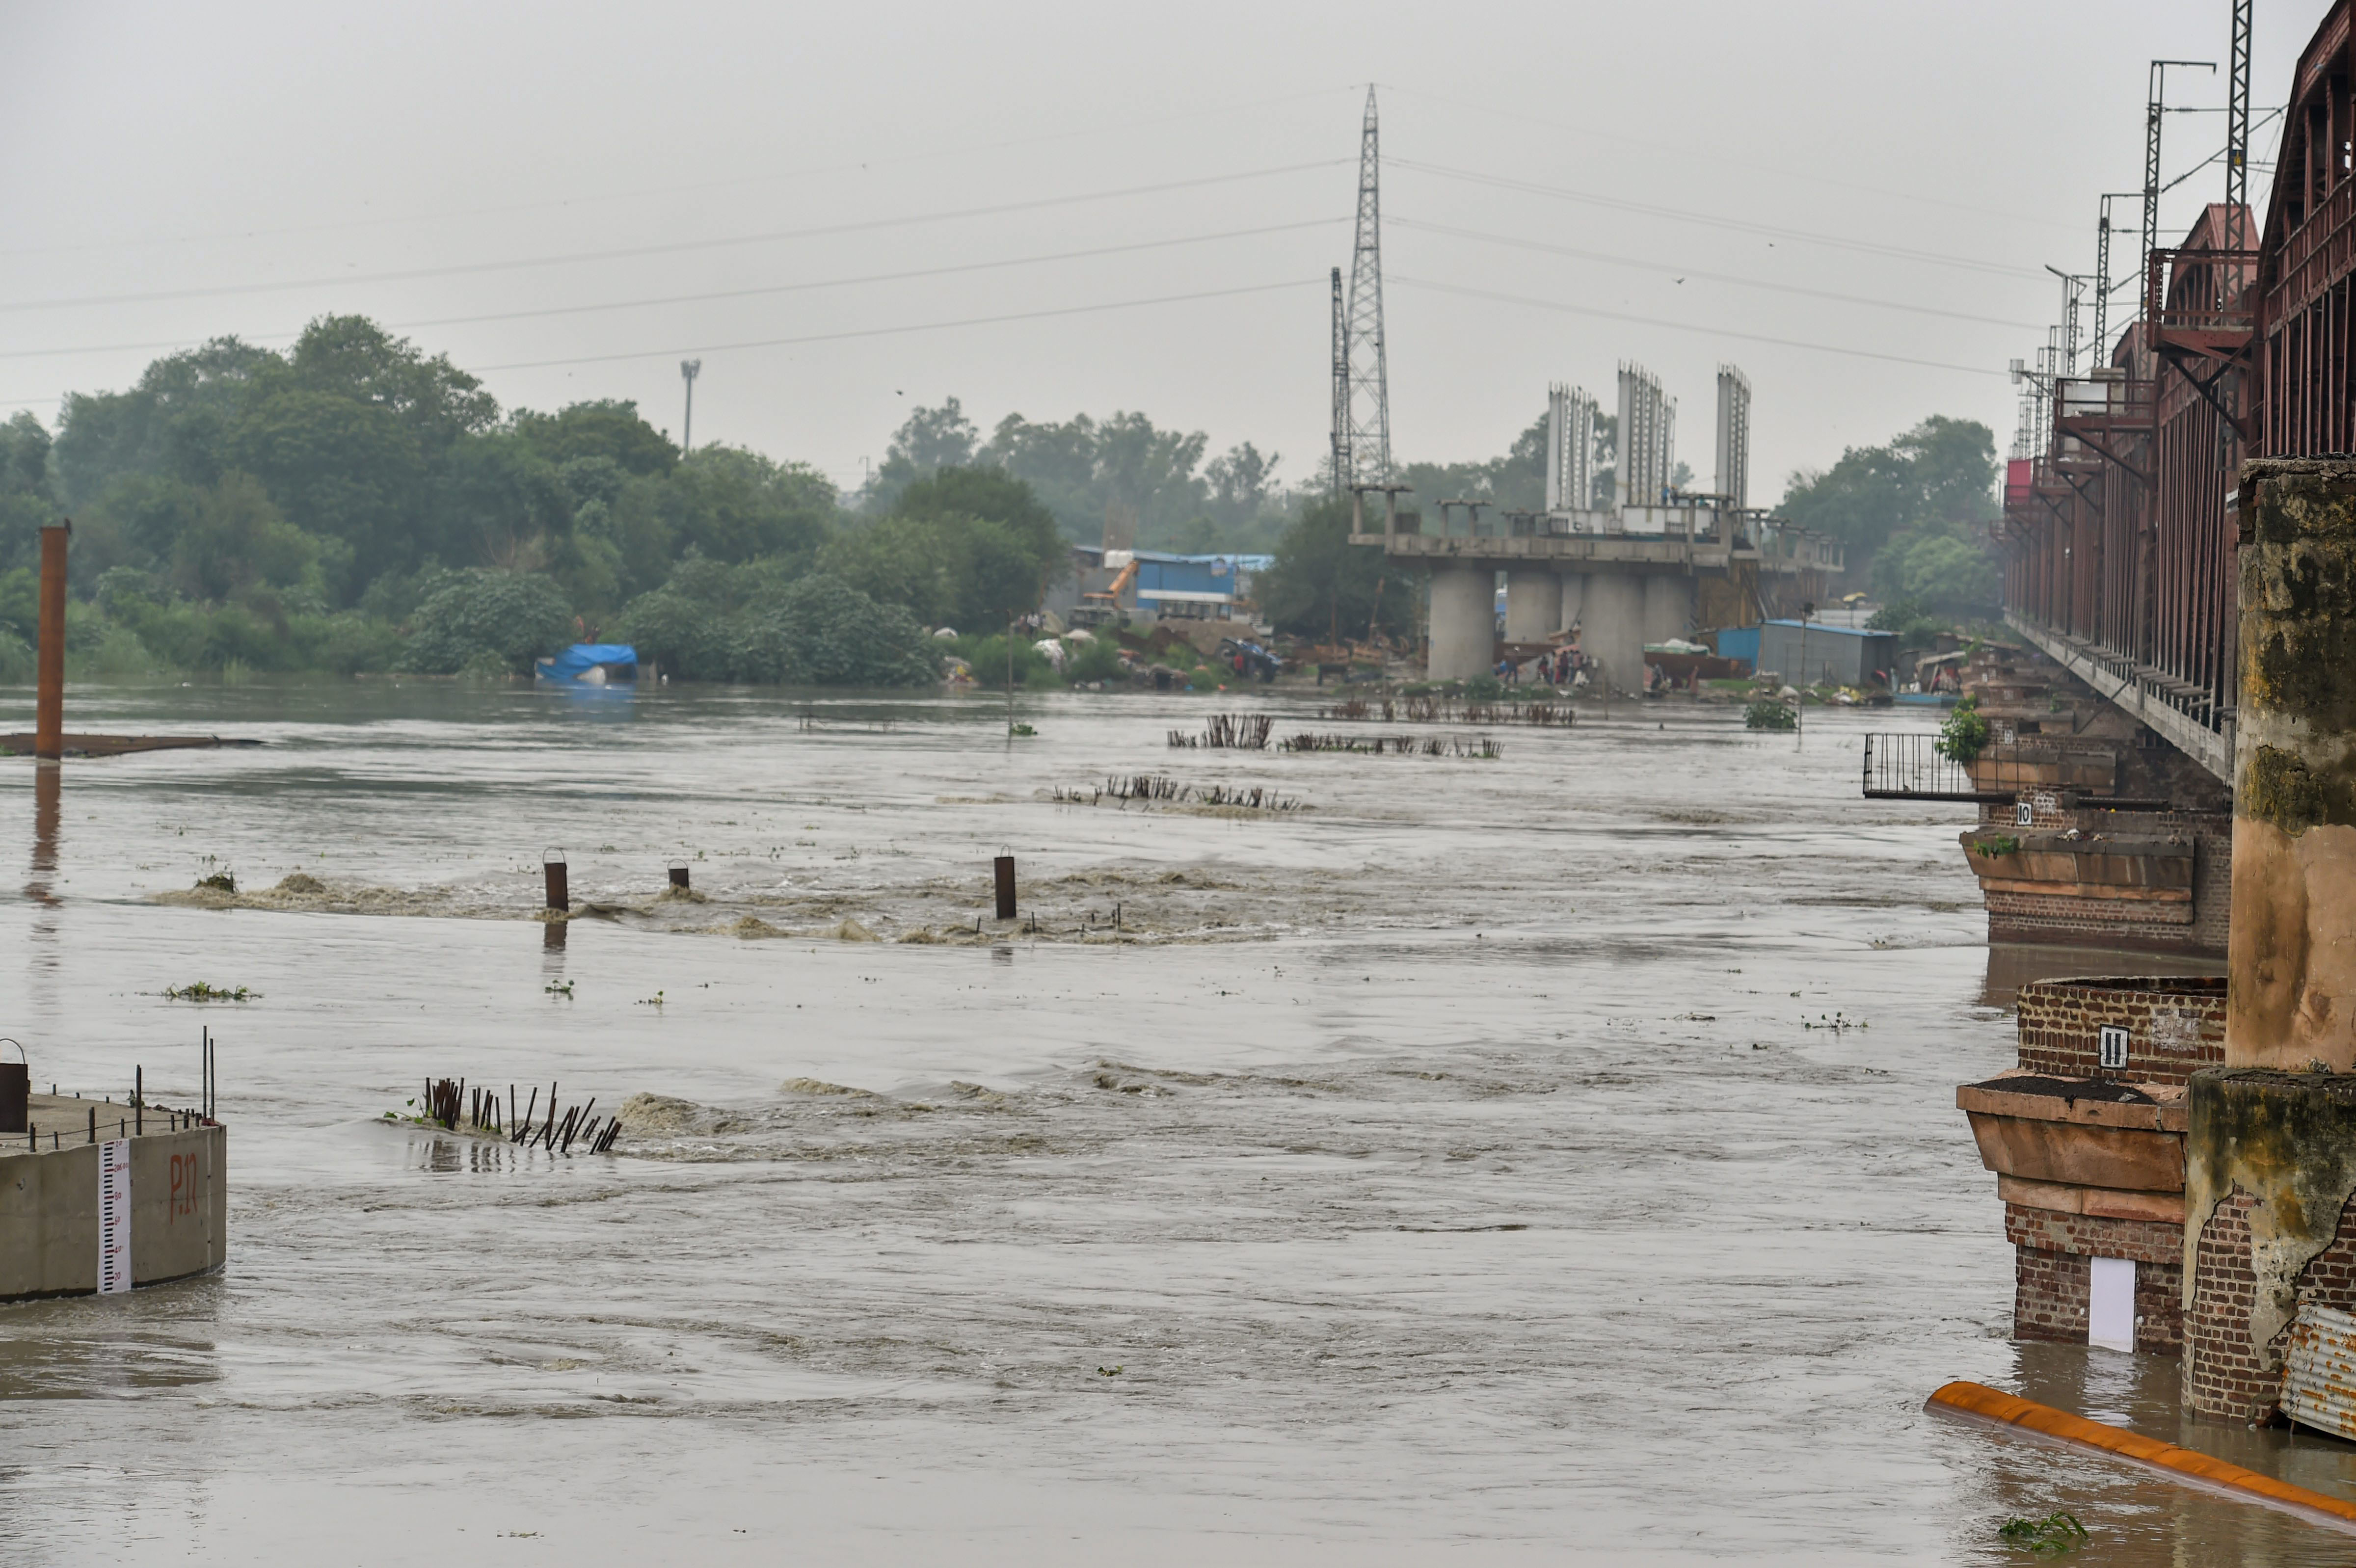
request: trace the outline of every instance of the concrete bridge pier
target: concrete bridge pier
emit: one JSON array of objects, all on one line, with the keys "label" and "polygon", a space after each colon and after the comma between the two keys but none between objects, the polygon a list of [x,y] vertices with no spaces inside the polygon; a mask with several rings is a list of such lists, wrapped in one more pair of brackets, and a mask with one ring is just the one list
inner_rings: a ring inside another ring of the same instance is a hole
[{"label": "concrete bridge pier", "polygon": [[1692,580],[1679,575],[1658,574],[1644,577],[1643,642],[1648,645],[1686,638],[1691,631],[1695,607]]},{"label": "concrete bridge pier", "polygon": [[1495,663],[1494,570],[1486,564],[1435,563],[1431,575],[1427,676],[1433,681],[1465,680],[1491,673]]},{"label": "concrete bridge pier", "polygon": [[1565,571],[1559,574],[1561,599],[1561,614],[1558,629],[1567,633],[1580,624],[1585,603],[1588,573]]},{"label": "concrete bridge pier", "polygon": [[1542,643],[1562,627],[1563,587],[1561,576],[1550,567],[1511,567],[1506,573],[1505,595],[1505,641],[1518,643]]},{"label": "concrete bridge pier", "polygon": [[2281,1371],[2303,1332],[2292,1326],[2305,1306],[2356,1311],[2356,464],[2345,458],[2265,458],[2245,463],[2239,481],[2238,648],[2242,681],[2236,730],[2229,976],[2222,1066],[2190,1078],[2182,1255],[2185,1285],[2185,1403],[2201,1413],[2265,1421],[2284,1400],[2310,1402],[2292,1413],[2314,1422],[2314,1394],[2285,1383]]},{"label": "concrete bridge pier", "polygon": [[1580,648],[1590,661],[1600,660],[1612,689],[1635,693],[1643,688],[1645,595],[1644,578],[1627,571],[1590,572],[1585,590]]}]

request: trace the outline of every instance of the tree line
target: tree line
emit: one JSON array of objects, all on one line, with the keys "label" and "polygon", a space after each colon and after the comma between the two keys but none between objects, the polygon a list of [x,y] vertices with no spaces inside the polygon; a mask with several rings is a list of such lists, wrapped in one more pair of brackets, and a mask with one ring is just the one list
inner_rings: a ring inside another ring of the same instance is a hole
[{"label": "tree line", "polygon": [[[635,641],[642,656],[689,679],[894,684],[937,677],[932,627],[1001,628],[1071,571],[1071,543],[1103,539],[1108,516],[1146,549],[1275,554],[1258,596],[1280,629],[1310,635],[1411,627],[1417,583],[1389,581],[1379,552],[1348,547],[1349,514],[1322,471],[1289,486],[1279,456],[1246,442],[1211,457],[1204,434],[1159,427],[1141,412],[1041,421],[1010,412],[984,434],[954,397],[907,416],[867,484],[844,496],[815,467],[724,444],[683,452],[624,400],[503,411],[475,378],[362,316],[319,317],[284,352],[224,338],[154,361],[128,389],[69,395],[54,432],[24,412],[0,426],[0,679],[29,678],[39,528],[60,516],[74,519],[68,648],[80,671],[215,669],[516,673],[577,636]],[[1954,549],[1993,481],[1986,427],[1933,420],[1885,448],[1847,453],[1827,474],[1794,475],[1791,511],[1890,560],[1893,581],[1943,594],[1974,570]],[[1404,467],[1423,499],[1475,495],[1534,509],[1544,498],[1543,420],[1493,460]]]}]

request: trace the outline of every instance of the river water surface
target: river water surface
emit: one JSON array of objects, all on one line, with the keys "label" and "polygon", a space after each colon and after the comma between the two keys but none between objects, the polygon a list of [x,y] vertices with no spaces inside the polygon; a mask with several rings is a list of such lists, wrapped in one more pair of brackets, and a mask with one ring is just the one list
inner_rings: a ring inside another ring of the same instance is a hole
[{"label": "river water surface", "polygon": [[[1954,835],[1968,809],[1858,798],[1862,735],[1921,719],[1813,714],[1804,738],[1747,734],[1735,710],[1621,704],[1568,729],[1350,724],[1298,698],[1026,698],[1020,741],[988,699],[595,694],[383,684],[75,689],[71,729],[246,735],[268,745],[69,763],[52,807],[22,762],[0,771],[0,843],[23,873],[0,912],[0,1030],[26,1042],[41,1085],[194,1099],[199,1026],[218,1036],[232,1179],[228,1269],[130,1296],[0,1307],[0,1556],[11,1562],[859,1563],[2006,1562],[2003,1521],[2068,1508],[2091,1529],[2084,1563],[2344,1563],[2351,1543],[2302,1522],[1923,1413],[1923,1396],[1952,1377],[1989,1382],[2356,1497],[2356,1448],[2180,1422],[2169,1361],[2009,1341],[2011,1255],[1952,1087],[2011,1064],[2014,976],[2156,965],[2147,958],[1992,952]],[[614,1155],[559,1157],[385,1125],[431,1074],[634,1107]],[[1496,739],[1499,758],[1171,749],[1219,711],[1271,712],[1278,731]],[[1097,789],[1143,773],[1280,795],[1292,811],[1123,805]],[[548,848],[564,848],[580,917],[553,931],[533,917]],[[1024,920],[990,919],[991,857],[1017,857]],[[161,994],[197,980],[253,992],[244,1003],[190,1004]],[[696,898],[659,898],[671,862],[689,867]],[[237,897],[190,891],[227,869]]]}]

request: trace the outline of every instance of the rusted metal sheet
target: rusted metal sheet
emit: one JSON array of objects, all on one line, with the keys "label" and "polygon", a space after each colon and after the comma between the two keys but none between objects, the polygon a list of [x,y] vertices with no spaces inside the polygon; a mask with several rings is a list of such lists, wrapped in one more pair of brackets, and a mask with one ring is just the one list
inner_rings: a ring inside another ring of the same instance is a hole
[{"label": "rusted metal sheet", "polygon": [[2346,1439],[2356,1440],[2356,1316],[2312,1303],[2302,1304],[2287,1335],[2282,1412],[2292,1420]]}]

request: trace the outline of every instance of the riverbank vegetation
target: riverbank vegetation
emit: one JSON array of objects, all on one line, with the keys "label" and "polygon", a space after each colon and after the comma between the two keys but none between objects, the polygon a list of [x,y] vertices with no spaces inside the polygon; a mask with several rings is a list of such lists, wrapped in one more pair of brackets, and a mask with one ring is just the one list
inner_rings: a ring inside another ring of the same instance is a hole
[{"label": "riverbank vegetation", "polygon": [[[573,640],[625,640],[677,678],[894,685],[931,680],[958,657],[985,681],[1005,681],[1003,629],[1071,571],[1070,544],[1131,531],[1141,549],[1273,553],[1258,595],[1279,629],[1312,638],[1412,633],[1420,581],[1389,573],[1380,552],[1349,546],[1350,512],[1319,473],[1287,489],[1280,456],[1245,442],[1212,457],[1204,434],[1162,428],[1140,412],[1042,421],[1010,412],[984,435],[955,399],[909,415],[867,486],[846,496],[812,465],[718,444],[683,452],[626,401],[587,400],[552,412],[500,407],[475,377],[361,316],[320,316],[284,352],[224,338],[155,360],[127,389],[69,395],[53,430],[27,412],[0,424],[0,682],[31,678],[39,528],[72,517],[69,661],[76,675],[390,671],[508,677]],[[1828,475],[1795,476],[1794,512],[1871,550],[1924,605],[1978,593],[1954,540],[1987,508],[1992,449],[1983,428],[1933,419],[1889,447],[1847,453]],[[1542,427],[1532,426],[1494,460],[1404,468],[1419,491],[1532,505],[1544,476]],[[1112,651],[1080,648],[1059,668],[1016,638],[1017,683],[1110,680]]]}]

